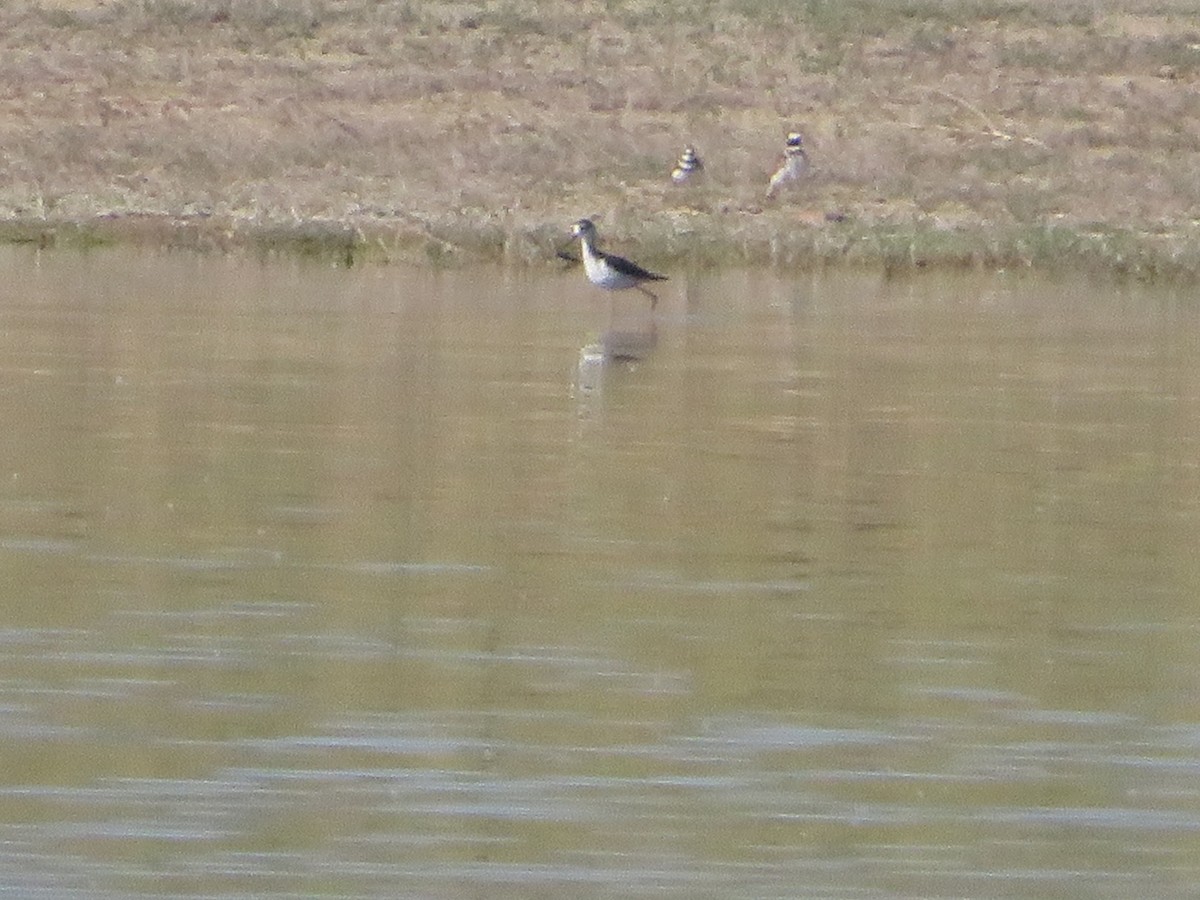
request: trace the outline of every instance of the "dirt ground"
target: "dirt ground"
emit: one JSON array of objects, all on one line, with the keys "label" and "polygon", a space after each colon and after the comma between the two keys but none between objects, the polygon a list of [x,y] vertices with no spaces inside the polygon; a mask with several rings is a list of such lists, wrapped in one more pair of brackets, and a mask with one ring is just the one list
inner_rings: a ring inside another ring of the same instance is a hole
[{"label": "dirt ground", "polygon": [[[0,7],[0,238],[56,243],[122,240],[212,248],[273,247],[442,263],[487,258],[532,263],[548,259],[574,218],[591,215],[616,242],[637,241],[641,259],[718,264],[769,261],[782,266],[881,261],[887,264],[1059,265],[1071,261],[1148,276],[1200,274],[1200,18],[1184,0],[803,0],[578,0],[574,2],[377,2],[362,0],[16,0]],[[792,129],[803,131],[812,161],[812,177],[779,199],[765,199],[766,182]],[[694,144],[706,164],[703,185],[677,188],[667,176],[684,145]]]}]

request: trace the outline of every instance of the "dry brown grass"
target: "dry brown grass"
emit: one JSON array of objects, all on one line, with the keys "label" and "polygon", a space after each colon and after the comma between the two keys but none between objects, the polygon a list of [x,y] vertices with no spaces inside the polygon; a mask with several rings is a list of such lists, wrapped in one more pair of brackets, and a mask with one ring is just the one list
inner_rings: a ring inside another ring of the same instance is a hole
[{"label": "dry brown grass", "polygon": [[[20,0],[0,6],[0,141],[5,157],[0,206],[9,237],[50,241],[72,234],[223,247],[329,243],[337,253],[444,259],[490,256],[538,260],[575,217],[599,215],[605,232],[644,240],[652,256],[716,260],[954,262],[1005,264],[1091,259],[1141,272],[1194,274],[1200,202],[1200,23],[1184,0],[1097,0],[1088,4],[1045,0],[675,0],[450,3],[355,0]],[[762,193],[785,131],[804,129],[816,169],[809,185],[789,198],[766,204]],[[709,180],[702,190],[673,190],[665,175],[687,141],[705,157]],[[822,222],[831,209],[846,214],[840,225]]]}]

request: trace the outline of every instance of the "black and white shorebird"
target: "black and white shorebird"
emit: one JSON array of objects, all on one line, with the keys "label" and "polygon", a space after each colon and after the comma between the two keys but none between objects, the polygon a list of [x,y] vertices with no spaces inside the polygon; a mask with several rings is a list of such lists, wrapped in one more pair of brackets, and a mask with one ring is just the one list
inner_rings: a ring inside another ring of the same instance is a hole
[{"label": "black and white shorebird", "polygon": [[677,185],[683,185],[699,179],[703,173],[703,164],[696,152],[694,147],[689,145],[684,150],[671,173],[672,182]]},{"label": "black and white shorebird", "polygon": [[582,218],[574,224],[571,231],[572,236],[580,240],[585,271],[590,282],[606,290],[621,290],[635,288],[652,299],[652,309],[657,303],[657,296],[643,285],[647,282],[667,280],[667,276],[651,272],[625,258],[598,250],[596,246],[597,232],[596,227],[590,219]]},{"label": "black and white shorebird", "polygon": [[803,136],[798,132],[792,132],[787,135],[783,162],[780,168],[772,175],[766,194],[767,199],[771,199],[786,187],[794,185],[809,172],[809,161],[803,146]]}]

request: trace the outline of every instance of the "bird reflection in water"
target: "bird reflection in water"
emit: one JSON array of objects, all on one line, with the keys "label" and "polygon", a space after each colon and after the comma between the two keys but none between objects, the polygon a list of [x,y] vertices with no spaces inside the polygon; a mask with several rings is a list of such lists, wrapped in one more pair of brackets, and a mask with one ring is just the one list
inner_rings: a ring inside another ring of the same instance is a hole
[{"label": "bird reflection in water", "polygon": [[[619,293],[633,288],[651,298],[650,308],[628,309],[609,293],[609,326],[598,338],[581,348],[577,370],[577,387],[583,391],[595,391],[601,387],[605,371],[610,368],[634,368],[652,352],[657,344],[657,325],[654,312],[658,297],[643,286],[646,281],[666,281],[665,276],[650,272],[622,257],[600,251],[596,246],[596,228],[590,219],[580,219],[572,228],[572,238],[580,241],[585,271],[589,281],[607,292]],[[578,263],[580,259],[560,248],[556,256],[571,263]]]},{"label": "bird reflection in water", "polygon": [[584,391],[596,391],[602,388],[605,374],[609,371],[634,369],[652,353],[657,345],[658,335],[655,316],[644,311],[621,316],[610,313],[609,327],[593,341],[581,348],[577,370],[577,387]]}]

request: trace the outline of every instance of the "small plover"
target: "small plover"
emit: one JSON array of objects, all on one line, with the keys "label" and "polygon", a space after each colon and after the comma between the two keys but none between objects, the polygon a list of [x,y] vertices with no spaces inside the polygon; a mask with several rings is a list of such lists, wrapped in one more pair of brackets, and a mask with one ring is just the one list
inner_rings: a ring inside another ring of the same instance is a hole
[{"label": "small plover", "polygon": [[803,146],[803,139],[801,134],[797,132],[792,132],[787,135],[783,162],[780,168],[772,175],[766,194],[767,199],[771,199],[781,190],[788,186],[793,185],[806,175],[809,170],[809,162]]},{"label": "small plover", "polygon": [[689,145],[684,150],[671,173],[671,179],[674,184],[681,185],[697,180],[703,173],[703,164],[696,152],[694,147]]}]

